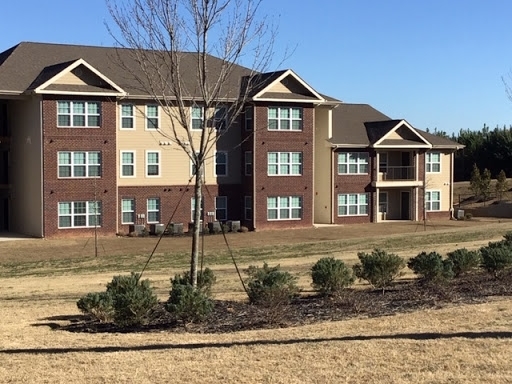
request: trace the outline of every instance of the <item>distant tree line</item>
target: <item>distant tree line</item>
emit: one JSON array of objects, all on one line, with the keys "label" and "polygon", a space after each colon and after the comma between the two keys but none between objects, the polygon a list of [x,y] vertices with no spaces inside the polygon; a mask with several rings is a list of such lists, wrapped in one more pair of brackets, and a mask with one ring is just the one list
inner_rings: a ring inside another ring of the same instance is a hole
[{"label": "distant tree line", "polygon": [[484,123],[484,127],[479,131],[474,131],[467,129],[461,129],[458,134],[453,134],[450,136],[445,132],[436,129],[430,133],[450,139],[464,145],[465,148],[456,152],[454,166],[454,175],[455,181],[465,181],[470,180],[474,164],[480,169],[487,169],[491,174],[492,178],[497,178],[502,169],[508,177],[512,177],[512,126],[500,128],[498,126],[492,130]]}]

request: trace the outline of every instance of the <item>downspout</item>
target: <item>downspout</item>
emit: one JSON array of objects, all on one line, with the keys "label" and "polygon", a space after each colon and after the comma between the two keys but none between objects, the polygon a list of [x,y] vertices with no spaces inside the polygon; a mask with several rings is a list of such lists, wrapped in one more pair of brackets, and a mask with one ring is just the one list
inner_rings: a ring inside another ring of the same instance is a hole
[{"label": "downspout", "polygon": [[453,194],[454,190],[453,186],[454,180],[454,152],[455,154],[454,150],[450,155],[450,188],[449,186],[450,192],[450,201],[449,205],[450,209],[450,218],[454,220],[455,220],[453,202]]},{"label": "downspout", "polygon": [[40,172],[41,184],[40,188],[41,204],[40,226],[41,230],[41,237],[44,238],[45,236],[45,219],[44,221],[45,213],[44,188],[45,183],[44,172],[44,141],[43,126],[44,128],[43,119],[43,96],[37,96],[40,97],[39,104],[39,122],[40,128],[39,126],[40,134],[40,165],[41,163]]},{"label": "downspout", "polygon": [[256,224],[257,216],[257,212],[256,205],[257,207],[256,184],[257,169],[256,158],[256,138],[257,116],[256,109],[257,111],[256,105],[253,105],[253,120],[252,135],[253,147],[252,152],[253,160],[252,158],[253,165],[253,169],[252,173],[253,177],[253,186],[252,205],[251,210],[252,208],[252,213],[253,229],[256,230],[257,228]]}]

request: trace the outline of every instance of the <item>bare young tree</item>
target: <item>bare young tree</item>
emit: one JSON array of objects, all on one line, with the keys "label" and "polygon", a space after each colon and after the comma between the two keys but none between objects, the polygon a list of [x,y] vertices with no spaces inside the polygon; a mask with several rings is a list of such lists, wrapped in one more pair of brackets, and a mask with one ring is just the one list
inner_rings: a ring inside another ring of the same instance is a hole
[{"label": "bare young tree", "polygon": [[[258,16],[261,0],[106,0],[113,23],[107,26],[120,48],[129,48],[118,56],[120,68],[135,79],[142,91],[160,105],[163,112],[169,117],[170,127],[161,127],[160,133],[186,153],[193,165],[195,171],[193,232],[190,269],[191,283],[195,288],[197,284],[197,276],[205,161],[215,147],[220,138],[237,122],[247,100],[259,79],[259,74],[268,68],[272,61],[275,30],[268,20]],[[191,116],[191,106],[195,107],[196,116]],[[127,54],[130,60],[122,60]]]}]

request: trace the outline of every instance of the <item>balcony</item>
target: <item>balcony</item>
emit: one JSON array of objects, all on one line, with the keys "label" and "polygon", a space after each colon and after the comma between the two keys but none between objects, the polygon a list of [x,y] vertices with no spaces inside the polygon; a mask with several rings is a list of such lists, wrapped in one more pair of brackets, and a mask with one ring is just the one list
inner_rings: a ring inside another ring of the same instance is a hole
[{"label": "balcony", "polygon": [[415,180],[415,171],[414,166],[390,166],[385,168],[381,168],[379,175],[379,180],[386,181],[391,181],[398,180],[396,181],[407,180]]}]

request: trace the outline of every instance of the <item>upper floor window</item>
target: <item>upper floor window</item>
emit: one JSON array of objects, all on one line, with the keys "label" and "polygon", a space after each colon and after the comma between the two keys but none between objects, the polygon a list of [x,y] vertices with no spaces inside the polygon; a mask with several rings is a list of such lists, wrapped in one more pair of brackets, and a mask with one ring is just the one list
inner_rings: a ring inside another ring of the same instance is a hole
[{"label": "upper floor window", "polygon": [[124,177],[134,177],[135,175],[135,152],[133,151],[121,151],[121,176]]},{"label": "upper floor window", "polygon": [[384,152],[385,153],[379,153],[379,172],[383,173],[386,172],[387,172],[388,164],[388,153]]},{"label": "upper floor window", "polygon": [[247,107],[246,106],[244,116],[245,114],[245,129],[246,131],[250,131],[253,130],[253,107]]},{"label": "upper floor window", "polygon": [[225,130],[227,126],[227,108],[224,106],[218,106],[215,108],[215,112],[213,121],[213,125],[215,129],[220,130]]},{"label": "upper floor window", "polygon": [[437,173],[441,172],[441,154],[438,152],[427,152],[426,155],[426,172],[429,173]]},{"label": "upper floor window", "polygon": [[135,127],[134,106],[131,104],[122,104],[120,108],[121,108],[121,129],[134,129]]},{"label": "upper floor window", "polygon": [[300,220],[302,216],[302,197],[298,196],[280,196],[276,197],[267,197],[267,220]]},{"label": "upper floor window", "polygon": [[339,152],[338,155],[338,174],[369,174],[369,157],[368,153],[364,152]]},{"label": "upper floor window", "polygon": [[285,130],[300,131],[302,130],[303,120],[302,118],[303,112],[302,108],[298,107],[268,107],[268,130]]},{"label": "upper floor window", "polygon": [[253,152],[251,151],[245,151],[244,154],[244,161],[245,175],[247,176],[251,176],[253,171]]},{"label": "upper floor window", "polygon": [[215,217],[217,221],[223,221],[227,220],[227,204],[228,204],[226,196],[217,196],[215,199]]},{"label": "upper floor window", "polygon": [[159,223],[160,221],[160,199],[158,198],[151,198],[147,199],[147,222],[150,223]]},{"label": "upper floor window", "polygon": [[195,105],[191,107],[191,129],[193,129],[198,130],[203,129],[203,122],[204,118],[203,113],[203,107]]},{"label": "upper floor window", "polygon": [[441,209],[441,193],[440,191],[432,190],[427,190],[425,193],[425,209],[428,211],[440,211]]},{"label": "upper floor window", "polygon": [[268,175],[302,175],[302,152],[268,152],[267,158],[268,158],[267,164],[268,166]]},{"label": "upper floor window", "polygon": [[57,101],[57,111],[58,127],[99,127],[101,119],[101,111],[100,102],[90,102],[68,101]]},{"label": "upper floor window", "polygon": [[155,177],[160,176],[160,152],[156,151],[147,151],[146,154],[146,176]]},{"label": "upper floor window", "polygon": [[146,127],[148,130],[153,129],[158,129],[160,128],[159,119],[159,106],[155,104],[150,104],[152,105],[146,105]]},{"label": "upper floor window", "polygon": [[73,201],[69,202],[58,202],[58,228],[74,228],[93,227],[101,225],[101,202],[97,201]]},{"label": "upper floor window", "polygon": [[101,155],[99,151],[93,151],[87,152],[83,151],[71,152],[64,151],[62,152],[58,152],[58,176],[61,178],[76,178],[99,177],[101,176]]},{"label": "upper floor window", "polygon": [[227,176],[228,174],[228,153],[224,151],[217,151],[215,154],[215,175],[218,176]]},{"label": "upper floor window", "polygon": [[361,194],[338,194],[338,216],[347,216],[368,215],[368,195],[365,193]]}]

